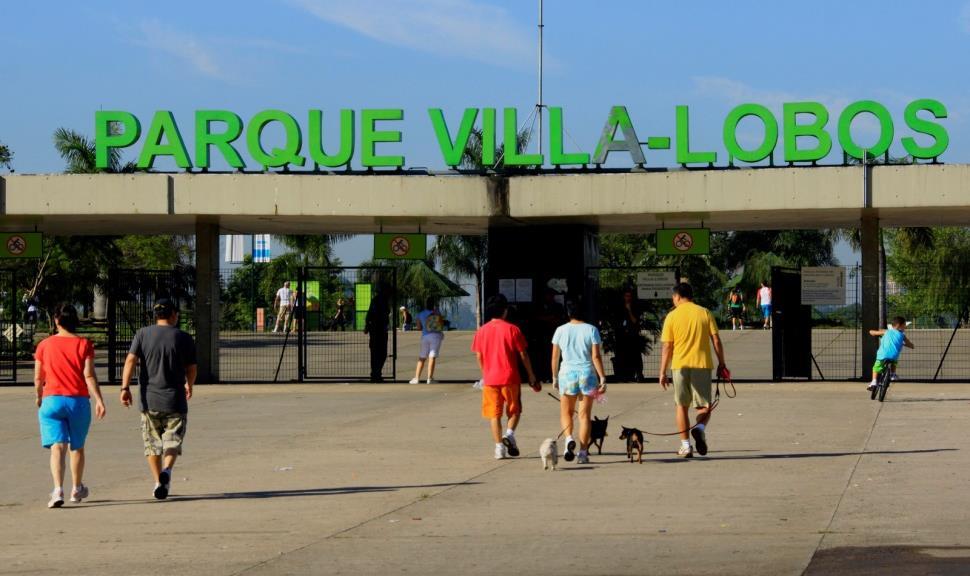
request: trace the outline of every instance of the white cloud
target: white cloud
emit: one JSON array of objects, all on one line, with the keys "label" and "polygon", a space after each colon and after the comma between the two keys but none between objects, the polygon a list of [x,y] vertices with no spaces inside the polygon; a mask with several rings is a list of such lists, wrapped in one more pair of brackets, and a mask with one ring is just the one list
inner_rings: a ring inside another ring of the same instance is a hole
[{"label": "white cloud", "polygon": [[454,56],[507,67],[532,66],[535,50],[530,31],[510,16],[505,9],[471,0],[288,0],[294,5],[325,21],[347,28],[383,43],[440,55]]},{"label": "white cloud", "polygon": [[222,66],[217,63],[212,48],[193,36],[176,30],[153,19],[143,21],[138,25],[137,36],[132,39],[132,43],[154,50],[166,53],[185,62],[201,74],[213,78],[223,80],[228,79],[228,75]]}]

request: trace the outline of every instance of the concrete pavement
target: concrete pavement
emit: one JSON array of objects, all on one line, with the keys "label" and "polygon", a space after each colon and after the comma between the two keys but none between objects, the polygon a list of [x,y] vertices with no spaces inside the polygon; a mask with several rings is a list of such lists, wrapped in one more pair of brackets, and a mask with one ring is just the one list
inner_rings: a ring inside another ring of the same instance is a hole
[{"label": "concrete pavement", "polygon": [[559,432],[556,403],[546,395],[524,391],[525,411],[518,435],[523,457],[495,462],[485,420],[479,418],[479,393],[466,385],[358,385],[200,386],[192,402],[185,456],[178,463],[169,501],[154,502],[142,452],[137,413],[118,407],[115,387],[104,388],[110,402],[107,420],[94,424],[88,446],[89,501],[57,510],[45,509],[49,483],[46,451],[40,448],[30,388],[0,388],[0,574],[341,574],[550,574],[765,575],[902,573],[963,574],[970,572],[970,526],[967,520],[970,455],[964,448],[970,385],[894,384],[884,405],[870,401],[859,383],[745,384],[714,413],[708,458],[676,459],[676,439],[650,437],[643,465],[627,463],[618,437],[620,424],[659,432],[673,429],[672,399],[656,385],[611,385],[606,404],[596,406],[595,414],[611,417],[604,453],[585,466],[561,462],[561,472],[543,472],[535,451],[542,439]]}]

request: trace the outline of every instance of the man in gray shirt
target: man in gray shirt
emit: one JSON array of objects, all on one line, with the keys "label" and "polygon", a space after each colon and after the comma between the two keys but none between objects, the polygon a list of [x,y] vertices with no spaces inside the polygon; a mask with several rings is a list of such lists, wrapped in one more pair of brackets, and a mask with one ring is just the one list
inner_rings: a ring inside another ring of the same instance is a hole
[{"label": "man in gray shirt", "polygon": [[142,328],[135,335],[125,362],[121,391],[121,402],[126,408],[132,404],[130,384],[136,365],[140,364],[139,382],[142,430],[148,464],[156,481],[153,496],[160,500],[167,498],[174,465],[177,457],[182,454],[182,445],[186,429],[188,405],[197,372],[195,346],[191,336],[178,328],[179,309],[171,300],[162,297],[154,305],[155,325]]}]

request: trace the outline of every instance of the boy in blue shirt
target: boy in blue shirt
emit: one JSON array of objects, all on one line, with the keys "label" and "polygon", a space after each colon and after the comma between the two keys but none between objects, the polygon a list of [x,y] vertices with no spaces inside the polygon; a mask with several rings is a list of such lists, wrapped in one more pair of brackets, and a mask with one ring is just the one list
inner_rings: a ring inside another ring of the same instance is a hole
[{"label": "boy in blue shirt", "polygon": [[869,330],[870,336],[881,336],[880,345],[877,352],[877,358],[873,366],[872,380],[866,389],[870,390],[876,387],[878,376],[884,369],[890,369],[889,363],[896,363],[903,347],[915,348],[905,335],[906,322],[903,317],[898,316],[892,319],[891,327],[884,330]]}]

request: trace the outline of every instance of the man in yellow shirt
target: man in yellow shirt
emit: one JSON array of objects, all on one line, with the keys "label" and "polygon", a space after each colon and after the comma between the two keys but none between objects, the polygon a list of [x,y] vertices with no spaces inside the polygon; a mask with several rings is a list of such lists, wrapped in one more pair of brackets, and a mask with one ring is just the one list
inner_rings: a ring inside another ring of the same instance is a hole
[{"label": "man in yellow shirt", "polygon": [[707,451],[705,428],[710,418],[711,392],[711,372],[713,365],[711,354],[711,344],[718,359],[718,372],[725,368],[724,353],[714,318],[710,311],[694,303],[692,287],[686,283],[681,283],[674,287],[672,297],[674,308],[666,317],[661,334],[662,350],[659,379],[660,384],[665,391],[671,382],[667,375],[667,369],[672,368],[676,410],[676,419],[682,442],[678,455],[684,458],[691,458],[693,453],[688,434],[690,428],[689,409],[691,402],[697,410],[697,424],[690,432],[694,439],[699,455],[705,455]]}]

